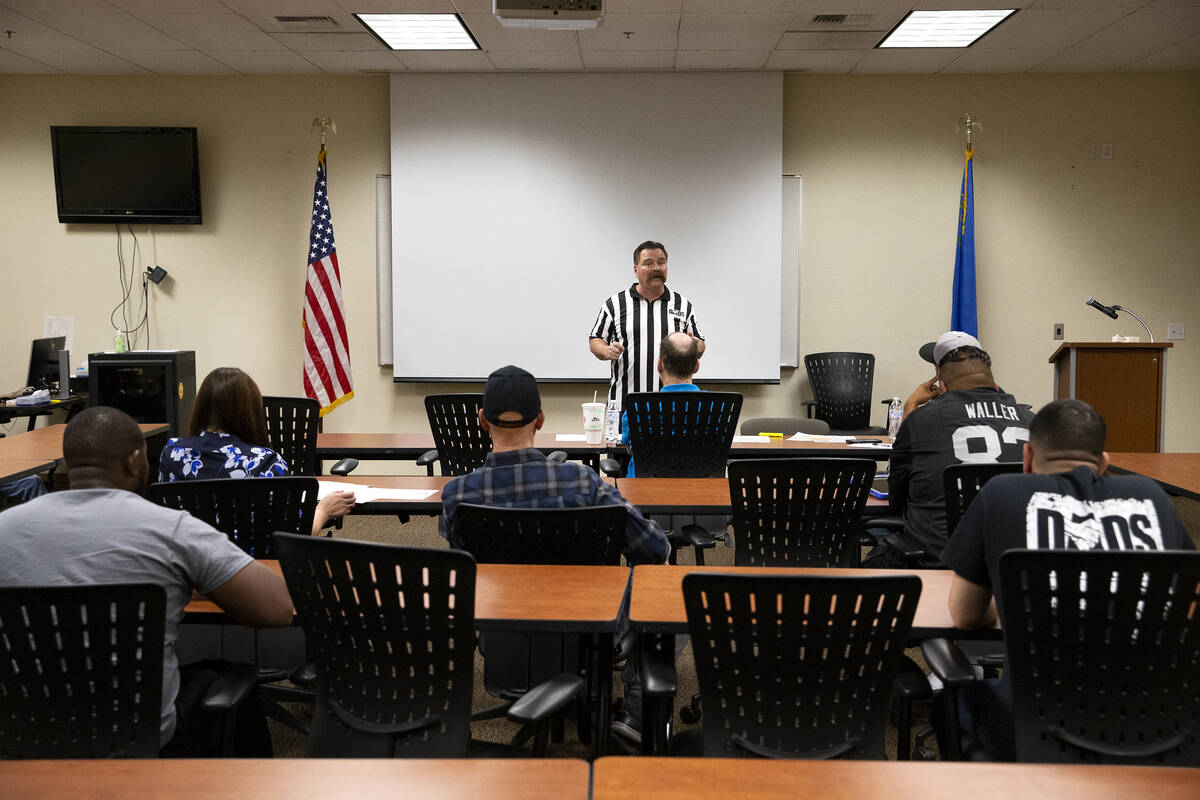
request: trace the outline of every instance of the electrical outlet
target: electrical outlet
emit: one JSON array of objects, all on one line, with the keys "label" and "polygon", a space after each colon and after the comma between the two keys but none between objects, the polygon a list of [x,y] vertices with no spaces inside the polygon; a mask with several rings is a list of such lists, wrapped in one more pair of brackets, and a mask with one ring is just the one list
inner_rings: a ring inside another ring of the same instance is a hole
[{"label": "electrical outlet", "polygon": [[1111,160],[1113,157],[1113,144],[1101,144],[1101,153],[1100,157],[1105,160]]},{"label": "electrical outlet", "polygon": [[1064,323],[1054,323],[1053,328],[1053,340],[1063,340],[1065,333],[1065,327]]},{"label": "electrical outlet", "polygon": [[1083,159],[1088,160],[1094,160],[1096,157],[1096,153],[1097,149],[1095,144],[1085,144]]},{"label": "electrical outlet", "polygon": [[1185,323],[1181,322],[1167,323],[1167,340],[1185,340]]}]

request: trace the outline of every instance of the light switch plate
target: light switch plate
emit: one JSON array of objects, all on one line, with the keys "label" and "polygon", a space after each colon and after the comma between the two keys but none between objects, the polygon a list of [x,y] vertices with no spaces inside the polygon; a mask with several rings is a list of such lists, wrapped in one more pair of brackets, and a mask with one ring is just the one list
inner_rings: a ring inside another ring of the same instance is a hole
[{"label": "light switch plate", "polygon": [[1185,340],[1185,323],[1181,322],[1167,323],[1167,340]]},{"label": "light switch plate", "polygon": [[1063,340],[1065,333],[1065,327],[1064,323],[1054,323],[1053,328],[1053,340]]}]

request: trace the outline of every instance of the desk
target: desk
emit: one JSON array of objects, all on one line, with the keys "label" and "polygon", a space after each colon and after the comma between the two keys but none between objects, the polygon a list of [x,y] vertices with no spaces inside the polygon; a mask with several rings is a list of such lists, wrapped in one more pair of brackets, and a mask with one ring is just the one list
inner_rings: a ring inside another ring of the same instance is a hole
[{"label": "desk", "polygon": [[419,490],[434,491],[429,497],[419,500],[391,500],[387,499],[357,503],[351,513],[356,514],[386,514],[390,515],[417,514],[439,515],[442,510],[441,490],[452,478],[439,476],[322,476],[317,479],[323,482],[355,484],[385,489]]},{"label": "desk", "polygon": [[[731,500],[728,480],[724,478],[617,478],[616,485],[621,494],[646,514],[731,514]],[[866,510],[880,512],[887,509],[887,501],[872,497],[867,499]]]},{"label": "desk", "polygon": [[879,461],[890,458],[892,438],[885,435],[861,437],[867,439],[877,439],[887,446],[871,447],[853,447],[848,444],[804,441],[792,441],[785,439],[768,442],[739,443],[735,442],[731,445],[730,458],[802,457],[859,457],[873,459]]},{"label": "desk", "polygon": [[1125,800],[1146,796],[1161,800],[1195,799],[1200,782],[1200,769],[1085,765],[991,764],[928,762],[773,760],[605,757],[593,763],[592,796],[595,800],[690,800],[701,797],[726,797],[753,800],[817,797],[827,800],[857,800],[861,798],[918,797],[928,800],[957,800],[967,795],[972,800],[1005,800],[1018,795],[1024,800],[1059,800],[1076,797],[1092,800]]},{"label": "desk", "polygon": [[[323,460],[335,460],[349,457],[361,460],[415,460],[427,451],[435,449],[432,433],[318,433],[316,449],[317,458]],[[546,453],[558,450],[566,452],[569,458],[583,460],[598,469],[599,460],[606,450],[606,444],[591,445],[584,442],[556,442],[556,434],[538,432],[535,436],[535,446]]]},{"label": "desk", "polygon": [[[28,432],[0,438],[0,460],[30,459],[57,462],[62,460],[62,440],[66,425],[56,424]],[[167,433],[168,427],[166,423],[148,423],[138,425],[144,436],[148,438]],[[158,454],[154,453],[150,460],[155,463]]]},{"label": "desk", "polygon": [[0,423],[5,423],[17,418],[23,417],[28,418],[27,431],[33,431],[38,416],[46,416],[60,409],[68,410],[67,421],[87,402],[87,396],[73,395],[64,400],[52,399],[50,403],[33,406],[20,406],[12,402],[0,404]]},{"label": "desk", "polygon": [[1200,453],[1166,453],[1120,452],[1110,454],[1110,470],[1120,473],[1136,473],[1157,481],[1168,494],[1181,496],[1200,501]]},{"label": "desk", "polygon": [[129,759],[125,760],[41,760],[0,762],[0,783],[6,796],[36,800],[108,797],[173,798],[180,800],[260,800],[264,798],[345,798],[351,800],[400,797],[435,798],[442,800],[489,800],[496,797],[534,800],[546,797],[585,800],[589,797],[589,764],[579,759],[434,759]]},{"label": "desk", "polygon": [[16,459],[0,458],[0,483],[4,483],[50,470],[55,468],[57,461],[31,458],[20,458]]}]

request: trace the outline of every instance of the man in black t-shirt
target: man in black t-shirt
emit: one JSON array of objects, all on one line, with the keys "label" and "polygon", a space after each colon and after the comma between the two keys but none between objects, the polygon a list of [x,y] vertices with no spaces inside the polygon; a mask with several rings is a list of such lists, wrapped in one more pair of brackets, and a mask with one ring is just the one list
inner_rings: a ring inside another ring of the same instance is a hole
[{"label": "man in black t-shirt", "polygon": [[[993,625],[998,612],[994,596],[999,590],[999,560],[1002,553],[1011,549],[1142,550],[1195,549],[1169,498],[1155,482],[1138,475],[1104,476],[1109,456],[1103,451],[1106,429],[1103,418],[1087,404],[1078,400],[1058,400],[1041,409],[1030,424],[1030,439],[1023,449],[1023,467],[1025,475],[999,475],[988,482],[967,511],[943,553],[943,561],[955,572],[949,602],[955,626],[967,630]],[[962,728],[998,758],[1011,761],[1014,755],[1010,687],[1004,679],[979,683],[960,694],[960,721]]]},{"label": "man in black t-shirt", "polygon": [[[925,566],[938,566],[947,537],[942,473],[947,466],[963,463],[989,463],[1020,460],[1022,443],[1027,439],[1032,410],[998,388],[991,370],[991,359],[974,336],[951,330],[920,350],[922,357],[936,365],[935,378],[918,386],[905,402],[903,421],[893,445],[888,480],[890,509],[905,516],[904,537],[926,551]],[[873,567],[908,567],[898,554],[887,552],[870,560]]]}]

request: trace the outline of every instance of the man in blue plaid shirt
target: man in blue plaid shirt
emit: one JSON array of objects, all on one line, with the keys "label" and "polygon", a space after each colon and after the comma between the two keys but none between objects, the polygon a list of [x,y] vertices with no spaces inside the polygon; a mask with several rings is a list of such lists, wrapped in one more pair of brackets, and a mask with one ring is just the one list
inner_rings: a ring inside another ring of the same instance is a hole
[{"label": "man in blue plaid shirt", "polygon": [[[479,423],[492,437],[493,451],[488,454],[482,467],[467,475],[452,479],[443,489],[443,512],[438,529],[453,547],[462,547],[454,532],[454,514],[461,503],[520,508],[560,508],[621,505],[627,509],[624,555],[629,565],[666,562],[670,547],[664,531],[590,469],[574,462],[551,463],[534,445],[535,432],[543,426],[545,418],[535,378],[527,371],[512,365],[495,370],[487,380]],[[621,676],[625,685],[625,710],[613,719],[613,730],[632,745],[640,745],[641,694],[635,655],[629,658]],[[622,618],[627,620],[627,596]]]},{"label": "man in blue plaid shirt", "polygon": [[545,419],[536,382],[532,375],[519,367],[506,366],[490,374],[484,393],[479,423],[491,434],[493,446],[482,467],[467,475],[452,479],[443,489],[443,513],[439,523],[439,531],[455,547],[462,547],[455,537],[453,522],[457,506],[462,503],[521,508],[559,508],[622,505],[627,509],[624,555],[630,565],[665,562],[670,547],[662,529],[621,496],[616,488],[605,483],[595,471],[577,463],[550,463],[542,452],[534,447],[534,435],[543,425]]}]

